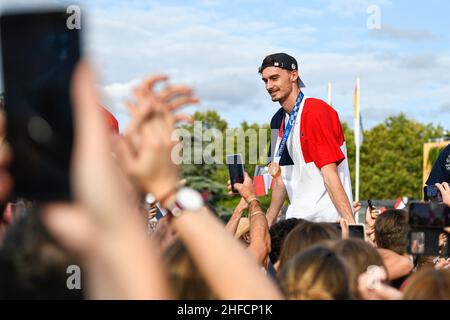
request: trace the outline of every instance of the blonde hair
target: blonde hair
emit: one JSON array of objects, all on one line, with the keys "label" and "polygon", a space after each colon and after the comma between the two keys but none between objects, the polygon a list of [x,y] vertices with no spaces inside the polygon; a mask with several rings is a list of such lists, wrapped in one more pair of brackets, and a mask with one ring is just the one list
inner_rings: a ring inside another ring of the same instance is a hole
[{"label": "blonde hair", "polygon": [[211,300],[215,298],[212,291],[193,261],[189,253],[184,245],[180,240],[177,240],[170,245],[164,254],[164,262],[169,275],[169,280],[171,284],[171,287],[175,294],[175,299],[186,300]]},{"label": "blonde hair", "polygon": [[280,286],[287,299],[304,300],[344,300],[351,299],[350,287],[347,267],[341,257],[327,246],[319,245],[311,248],[296,256],[286,263],[279,276]]},{"label": "blonde hair", "polygon": [[410,278],[407,283],[404,290],[404,300],[450,300],[450,269],[442,270],[437,270],[431,267],[425,267]]},{"label": "blonde hair", "polygon": [[283,243],[279,259],[280,270],[291,259],[298,254],[319,243],[329,240],[338,240],[339,236],[338,231],[328,224],[324,223],[317,223],[305,221],[294,228],[287,236]]},{"label": "blonde hair", "polygon": [[386,270],[382,257],[373,246],[361,239],[348,239],[344,240],[341,240],[335,243],[331,244],[331,247],[344,258],[348,266],[351,288],[354,299],[363,299],[358,289],[358,279],[360,275],[368,270],[369,266],[373,265],[382,267]]}]

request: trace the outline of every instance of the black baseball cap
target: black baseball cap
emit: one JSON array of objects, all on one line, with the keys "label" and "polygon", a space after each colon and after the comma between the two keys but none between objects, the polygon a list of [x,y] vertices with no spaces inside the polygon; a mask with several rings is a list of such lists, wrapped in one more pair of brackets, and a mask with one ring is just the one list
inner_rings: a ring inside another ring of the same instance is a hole
[{"label": "black baseball cap", "polygon": [[[259,73],[262,73],[265,68],[273,66],[278,67],[292,71],[294,70],[298,70],[298,64],[295,58],[285,53],[274,53],[276,54],[267,55],[269,56],[265,57],[260,67],[259,68]],[[305,86],[299,75],[298,80],[299,89],[300,88],[304,88]]]}]

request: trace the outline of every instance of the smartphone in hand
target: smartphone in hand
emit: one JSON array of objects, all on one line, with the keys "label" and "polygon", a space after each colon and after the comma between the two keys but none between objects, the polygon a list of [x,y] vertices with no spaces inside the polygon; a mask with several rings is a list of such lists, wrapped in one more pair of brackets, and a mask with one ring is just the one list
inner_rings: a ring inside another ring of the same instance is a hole
[{"label": "smartphone in hand", "polygon": [[26,13],[5,13],[0,16],[1,47],[5,96],[5,105],[7,128],[7,139],[12,149],[13,159],[10,169],[14,182],[13,196],[40,201],[70,200],[70,186],[69,171],[72,151],[73,135],[72,106],[70,96],[70,86],[74,68],[80,58],[80,30],[67,28],[68,13],[62,9],[44,12]]},{"label": "smartphone in hand", "polygon": [[426,201],[441,202],[443,201],[441,192],[440,191],[435,185],[431,185],[429,186],[425,186],[424,189],[424,200]]},{"label": "smartphone in hand", "polygon": [[232,188],[232,192],[235,194],[238,194],[234,187],[235,182],[236,183],[243,183],[244,181],[244,170],[243,159],[241,154],[232,154],[226,156],[226,160],[228,165],[230,180]]},{"label": "smartphone in hand", "polygon": [[[349,224],[349,237],[352,238],[365,239],[366,232],[364,224]],[[340,233],[342,233],[342,231],[340,223],[329,223]]]}]

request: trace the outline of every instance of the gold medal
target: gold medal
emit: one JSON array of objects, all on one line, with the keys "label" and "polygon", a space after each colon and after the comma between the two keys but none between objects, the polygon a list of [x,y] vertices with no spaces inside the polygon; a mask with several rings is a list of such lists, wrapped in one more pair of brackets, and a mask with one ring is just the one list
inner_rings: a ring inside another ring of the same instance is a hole
[{"label": "gold medal", "polygon": [[268,169],[269,174],[273,177],[277,177],[280,176],[281,172],[280,168],[281,169],[279,164],[275,162],[273,162],[269,164]]}]

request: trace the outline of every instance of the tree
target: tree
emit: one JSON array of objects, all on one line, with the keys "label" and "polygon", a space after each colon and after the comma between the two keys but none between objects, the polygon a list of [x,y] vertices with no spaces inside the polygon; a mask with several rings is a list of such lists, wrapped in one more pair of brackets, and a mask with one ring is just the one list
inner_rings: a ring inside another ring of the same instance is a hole
[{"label": "tree", "polygon": [[[401,196],[417,199],[422,198],[422,168],[423,144],[431,138],[441,136],[444,128],[434,127],[430,124],[424,125],[408,118],[402,112],[400,115],[388,117],[383,123],[376,126],[364,133],[364,142],[361,148],[360,188],[362,199],[395,199]],[[350,153],[350,159],[354,165],[354,155]]]},{"label": "tree", "polygon": [[[197,190],[202,193],[203,197],[210,206],[220,215],[225,214],[228,210],[220,205],[220,201],[226,197],[226,181],[217,180],[217,173],[221,165],[219,164],[206,164],[203,160],[203,150],[208,143],[202,141],[199,143],[195,143],[196,136],[199,140],[199,135],[195,136],[194,132],[195,126],[191,125],[186,125],[181,127],[189,132],[190,146],[185,144],[184,148],[190,148],[191,156],[190,163],[183,163],[181,167],[181,176],[187,180],[187,185]],[[194,121],[201,121],[201,128],[203,132],[208,129],[216,129],[221,132],[225,132],[228,126],[226,121],[220,118],[217,112],[213,111],[208,111],[204,113],[196,112],[194,115]],[[196,153],[202,155],[201,163],[196,163],[194,158]]]},{"label": "tree", "polygon": [[[361,148],[360,175],[360,193],[361,199],[395,199],[401,196],[418,199],[422,197],[422,166],[423,144],[430,139],[442,136],[444,132],[443,127],[435,127],[430,124],[422,124],[408,118],[403,114],[387,118],[384,122],[364,132],[364,142]],[[226,183],[229,178],[228,169],[225,164],[183,164],[182,169],[182,175],[188,180],[188,184],[198,190],[210,193],[209,203],[215,206],[216,210],[219,214],[229,214],[239,201],[239,197],[231,197],[227,194]],[[229,129],[226,121],[222,119],[214,110],[203,113],[196,112],[195,119],[202,121],[202,129],[216,129],[222,133],[222,138],[226,140],[226,129],[231,134],[236,134],[236,130],[246,131],[251,128],[257,132],[260,128],[267,129],[267,145],[270,139],[269,125],[250,124],[244,121],[239,128]],[[342,123],[346,140],[347,152],[353,189],[355,185],[355,149],[353,132],[346,123]],[[255,164],[248,164],[249,146],[246,138],[245,151],[246,159],[245,170],[253,177]],[[270,202],[270,195],[261,199],[264,206],[268,206]],[[223,157],[228,152],[232,153],[239,152],[234,144],[233,149],[224,152]],[[193,133],[193,126],[184,126],[187,130]],[[259,164],[264,165],[266,160],[262,158]],[[258,145],[258,152],[264,146]],[[202,147],[207,143],[203,142]]]}]

